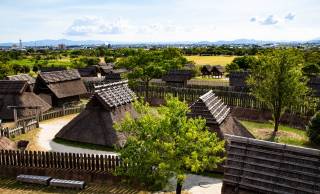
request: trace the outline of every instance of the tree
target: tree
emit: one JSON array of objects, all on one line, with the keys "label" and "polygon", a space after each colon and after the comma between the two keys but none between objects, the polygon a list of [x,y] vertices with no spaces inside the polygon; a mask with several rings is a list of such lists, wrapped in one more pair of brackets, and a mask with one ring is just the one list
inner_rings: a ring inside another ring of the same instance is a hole
[{"label": "tree", "polygon": [[317,145],[320,145],[320,112],[317,112],[311,119],[309,122],[309,123],[306,128],[307,134],[309,138],[310,142],[311,142]]},{"label": "tree", "polygon": [[133,81],[142,81],[145,86],[146,90],[146,99],[148,102],[149,98],[148,99],[149,84],[150,80],[154,78],[160,78],[163,74],[172,69],[180,69],[187,61],[182,55],[178,49],[168,48],[169,49],[151,51],[151,50],[147,51],[140,49],[134,54],[127,57],[121,59],[116,63],[117,67],[124,67],[131,71],[128,75],[128,78]]},{"label": "tree", "polygon": [[181,193],[182,186],[187,172],[197,172],[216,168],[218,164],[223,161],[224,145],[224,141],[219,140],[216,133],[209,132],[205,125],[205,120],[200,118],[195,119],[189,118],[186,115],[189,110],[187,104],[178,100],[177,98],[169,97],[167,101],[166,105],[159,108],[157,112],[151,110],[149,106],[141,103],[135,103],[135,108],[139,114],[139,118],[135,119],[127,117],[120,124],[116,124],[115,128],[120,131],[130,134],[124,147],[117,149],[121,156],[122,161],[128,164],[127,166],[118,167],[115,172],[118,175],[123,175],[139,181],[154,189],[159,189],[165,186],[168,182],[169,178],[174,177],[177,179],[177,187],[176,193]]},{"label": "tree", "polygon": [[258,59],[254,56],[241,56],[243,57],[238,57],[234,58],[234,59],[231,63],[226,66],[226,70],[228,71],[233,70],[240,70],[238,69],[246,70],[251,69],[258,65]]},{"label": "tree", "polygon": [[265,103],[272,112],[274,123],[274,134],[278,131],[278,127],[280,123],[280,119],[283,113],[290,107],[304,103],[305,98],[308,91],[306,84],[307,80],[303,75],[302,71],[303,63],[303,59],[301,54],[298,50],[292,49],[287,49],[285,50],[279,49],[277,50],[269,51],[259,57],[260,64],[251,70],[251,74],[248,80],[248,85],[252,88],[252,93],[256,98]]}]

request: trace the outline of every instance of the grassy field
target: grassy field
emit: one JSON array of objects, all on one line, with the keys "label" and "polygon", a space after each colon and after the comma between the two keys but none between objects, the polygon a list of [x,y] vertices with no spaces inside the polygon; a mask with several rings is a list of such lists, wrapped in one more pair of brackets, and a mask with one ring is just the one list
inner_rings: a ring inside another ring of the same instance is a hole
[{"label": "grassy field", "polygon": [[29,143],[27,149],[27,150],[31,150],[44,151],[38,144],[37,142],[38,142],[37,140],[39,136],[40,128],[36,128],[29,131],[25,134],[22,134],[11,139],[16,142],[18,142],[20,140],[25,140],[29,141]]},{"label": "grassy field", "polygon": [[298,129],[292,128],[284,125],[280,125],[279,130],[276,135],[275,137],[272,137],[273,128],[273,124],[271,123],[263,123],[248,121],[241,121],[242,124],[258,139],[277,142],[280,143],[288,144],[306,147],[314,147],[309,143],[308,138],[305,131]]},{"label": "grassy field", "polygon": [[233,60],[236,56],[200,56],[197,55],[193,56],[184,56],[188,59],[187,60],[193,61],[197,64],[195,65],[203,65],[207,64],[212,65],[220,65],[224,66],[232,62]]}]

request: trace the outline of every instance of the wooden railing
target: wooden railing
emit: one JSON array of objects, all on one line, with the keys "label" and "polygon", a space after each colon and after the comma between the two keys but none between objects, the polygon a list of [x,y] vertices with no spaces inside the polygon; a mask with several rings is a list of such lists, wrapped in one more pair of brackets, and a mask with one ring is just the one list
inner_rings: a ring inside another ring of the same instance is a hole
[{"label": "wooden railing", "polygon": [[121,161],[119,156],[115,155],[96,155],[92,154],[70,153],[55,152],[41,151],[27,151],[5,150],[0,150],[0,167],[2,170],[16,168],[23,172],[33,173],[32,170],[34,170],[36,175],[42,168],[46,172],[54,171],[59,172],[64,172],[60,170],[66,170],[70,173],[79,171],[90,174],[107,173],[111,174],[115,170],[117,166],[124,165]]}]

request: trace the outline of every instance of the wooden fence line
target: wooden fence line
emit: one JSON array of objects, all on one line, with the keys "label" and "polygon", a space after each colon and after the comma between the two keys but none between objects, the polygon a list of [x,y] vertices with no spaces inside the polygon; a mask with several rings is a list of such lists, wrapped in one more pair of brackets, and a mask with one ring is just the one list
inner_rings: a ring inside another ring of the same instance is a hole
[{"label": "wooden fence line", "polygon": [[34,117],[23,118],[18,120],[16,126],[13,128],[6,128],[0,129],[0,137],[3,136],[10,138],[27,132],[38,127],[39,127],[39,122],[42,121],[60,117],[63,116],[72,114],[79,113],[83,110],[84,110],[85,106],[79,106],[77,107],[65,108],[63,109],[46,112],[39,115],[39,119],[38,119]]},{"label": "wooden fence line", "polygon": [[[195,102],[202,95],[208,91],[208,89],[200,88],[202,89],[188,88],[182,88],[162,86],[163,87],[151,86],[149,88],[149,98],[158,98],[163,99],[169,95],[173,95],[173,96],[190,103]],[[248,93],[241,92],[237,92],[218,90],[213,90],[215,94],[221,98],[224,103],[230,106],[236,107],[249,108],[261,110],[268,110],[266,104],[256,99],[255,97]],[[300,106],[290,107],[287,112],[290,113],[305,116],[310,116],[314,114],[317,110],[316,103],[308,106]],[[146,93],[145,87],[141,85],[137,85],[131,87],[138,96],[145,97]]]},{"label": "wooden fence line", "polygon": [[118,166],[123,165],[122,161],[121,161],[119,156],[113,155],[102,155],[71,153],[54,152],[42,151],[28,151],[6,150],[0,150],[0,167],[8,167],[31,168],[44,168],[56,170],[62,169],[73,170],[78,170],[94,172],[111,172]]}]

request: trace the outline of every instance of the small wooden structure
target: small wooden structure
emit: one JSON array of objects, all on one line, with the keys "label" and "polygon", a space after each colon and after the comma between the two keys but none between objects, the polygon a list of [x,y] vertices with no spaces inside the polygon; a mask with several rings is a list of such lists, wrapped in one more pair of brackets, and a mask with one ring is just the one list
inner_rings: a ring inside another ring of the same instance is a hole
[{"label": "small wooden structure", "polygon": [[319,170],[320,162],[319,158],[320,154],[320,150],[304,148],[271,142],[235,136],[228,136],[227,139],[228,143],[227,152],[227,159],[224,166],[224,176],[223,181],[222,194],[236,194],[240,193],[245,194],[266,193],[289,194],[295,193],[308,194],[313,194],[320,193],[320,168]]},{"label": "small wooden structure", "polygon": [[202,76],[211,76],[212,75],[211,71],[212,73],[212,66],[210,65],[204,65],[201,69]]},{"label": "small wooden structure", "polygon": [[116,144],[119,145],[124,145],[127,136],[124,133],[118,132],[113,128],[114,123],[121,122],[127,113],[133,117],[137,117],[137,114],[133,108],[131,102],[135,101],[135,94],[130,90],[126,81],[123,81],[96,86],[94,94],[84,110],[76,117],[60,130],[55,138],[59,138],[78,142],[94,144],[111,147]]},{"label": "small wooden structure", "polygon": [[14,109],[10,109],[7,107],[39,107],[42,113],[48,110],[52,107],[38,96],[32,92],[30,87],[27,81],[19,81],[1,80],[0,83],[0,118],[6,120],[11,120],[16,119],[13,117],[25,117],[32,116],[36,114],[34,109],[25,108],[21,109],[14,115]]},{"label": "small wooden structure", "polygon": [[5,80],[6,79],[7,80],[22,81],[27,81],[27,82],[29,85],[31,89],[32,90],[33,90],[36,80],[28,74],[17,74],[19,75],[6,76]]},{"label": "small wooden structure", "polygon": [[162,77],[162,80],[166,82],[167,84],[171,86],[182,87],[186,87],[187,85],[187,81],[191,79],[194,76],[192,71],[190,70],[172,70],[167,73],[167,74]]},{"label": "small wooden structure", "polygon": [[211,75],[217,77],[222,78],[223,74],[224,76],[225,68],[223,66],[219,65],[214,65],[216,66],[212,66],[211,73]]},{"label": "small wooden structure", "polygon": [[230,115],[230,108],[226,105],[223,102],[219,97],[214,94],[212,90],[211,90],[201,96],[190,106],[191,112],[186,115],[193,118],[201,117],[206,120],[206,124],[209,128],[211,130],[218,133],[218,134],[222,139],[227,134],[238,135],[248,137],[253,137],[247,130],[243,125]]},{"label": "small wooden structure", "polygon": [[97,65],[98,70],[101,74],[101,76],[107,76],[105,75],[110,74],[113,69],[115,65],[114,63],[108,63],[100,62],[99,65]]},{"label": "small wooden structure", "polygon": [[107,74],[105,74],[105,81],[108,82],[114,82],[121,81],[123,79],[123,75],[128,72],[128,70],[123,68],[119,69],[113,69]]},{"label": "small wooden structure", "polygon": [[12,141],[6,137],[1,137],[0,135],[0,150],[17,150],[17,146],[15,142]]},{"label": "small wooden structure", "polygon": [[83,68],[79,68],[77,69],[81,77],[94,77],[98,76],[99,71],[98,70],[97,66],[90,66]]},{"label": "small wooden structure", "polygon": [[230,86],[241,88],[247,88],[247,86],[246,81],[250,74],[250,72],[248,71],[231,71],[229,74],[229,82]]},{"label": "small wooden structure", "polygon": [[45,72],[40,72],[36,80],[36,84],[34,90],[35,94],[36,93],[47,102],[53,106],[57,107],[58,106],[60,107],[68,103],[79,102],[80,100],[80,95],[88,93],[78,71],[74,69],[59,71]]}]

